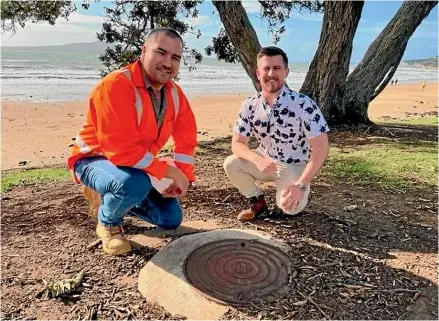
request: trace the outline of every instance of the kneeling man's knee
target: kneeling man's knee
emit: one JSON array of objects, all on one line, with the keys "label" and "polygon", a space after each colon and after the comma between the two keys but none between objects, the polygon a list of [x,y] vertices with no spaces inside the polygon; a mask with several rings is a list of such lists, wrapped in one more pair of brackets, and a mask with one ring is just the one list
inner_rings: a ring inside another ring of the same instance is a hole
[{"label": "kneeling man's knee", "polygon": [[225,171],[227,174],[233,171],[237,171],[236,170],[241,159],[238,156],[234,155],[229,155],[225,160],[223,164],[223,167]]},{"label": "kneeling man's knee", "polygon": [[182,208],[179,208],[174,210],[170,213],[168,213],[169,217],[160,224],[160,227],[167,230],[172,230],[178,228],[181,224],[183,220],[183,213],[181,209]]},{"label": "kneeling man's knee", "polygon": [[151,183],[150,178],[146,175],[142,173],[136,173],[136,175],[125,175],[121,180],[120,178],[117,182],[118,187],[115,194],[119,194],[126,198],[130,201],[132,206],[136,205],[142,201],[147,195],[151,187]]},{"label": "kneeling man's knee", "polygon": [[282,192],[278,192],[276,198],[276,202],[278,207],[285,213],[289,215],[293,215],[298,214],[304,210],[308,203],[309,189],[304,195],[303,199],[299,202],[298,206],[292,210],[286,209],[282,204],[284,200],[282,196]]},{"label": "kneeling man's knee", "polygon": [[160,227],[167,230],[171,230],[176,229],[180,226],[182,221],[178,221],[177,220],[173,221],[169,221],[161,225]]}]

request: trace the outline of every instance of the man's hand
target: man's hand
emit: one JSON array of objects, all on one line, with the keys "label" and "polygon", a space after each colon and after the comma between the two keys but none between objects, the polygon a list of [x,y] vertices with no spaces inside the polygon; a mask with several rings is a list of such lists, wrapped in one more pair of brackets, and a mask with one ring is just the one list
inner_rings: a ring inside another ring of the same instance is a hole
[{"label": "man's hand", "polygon": [[167,188],[162,192],[163,197],[170,198],[175,198],[180,196],[182,192],[175,182],[174,182]]},{"label": "man's hand", "polygon": [[281,206],[287,211],[293,211],[297,207],[304,196],[304,192],[296,185],[295,186],[294,184],[289,186],[282,192],[282,196],[283,200],[281,200]]},{"label": "man's hand", "polygon": [[249,139],[248,137],[242,136],[238,134],[234,134],[232,140],[232,153],[241,158],[251,162],[257,166],[258,170],[267,175],[271,175],[276,173],[277,169],[276,165],[272,160],[266,159],[257,153],[251,150],[248,145]]},{"label": "man's hand", "polygon": [[270,159],[267,159],[263,157],[258,157],[256,161],[254,163],[261,172],[267,175],[269,175],[273,174],[277,172],[277,167],[274,161]]},{"label": "man's hand", "polygon": [[172,187],[172,190],[168,191],[174,193],[178,192],[178,190],[179,188],[179,193],[180,192],[178,196],[182,197],[182,196],[186,195],[187,191],[189,187],[189,181],[188,179],[181,170],[176,167],[172,166],[169,166],[168,171],[166,177],[167,177],[173,180],[174,182],[169,188],[164,191],[163,196],[168,190],[168,189]]}]

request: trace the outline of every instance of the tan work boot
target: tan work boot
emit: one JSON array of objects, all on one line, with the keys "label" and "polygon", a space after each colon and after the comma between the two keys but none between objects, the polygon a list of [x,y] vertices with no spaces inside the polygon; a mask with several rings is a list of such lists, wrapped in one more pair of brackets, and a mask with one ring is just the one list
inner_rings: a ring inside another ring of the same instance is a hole
[{"label": "tan work boot", "polygon": [[89,215],[96,223],[98,220],[98,212],[101,202],[101,195],[92,189],[86,186],[83,186],[83,194],[85,198],[88,201],[89,205]]},{"label": "tan work boot", "polygon": [[104,226],[99,222],[97,226],[96,231],[98,235],[102,240],[103,249],[105,253],[112,255],[116,255],[125,254],[131,252],[131,246],[128,240],[124,236],[121,226],[109,227]]},{"label": "tan work boot", "polygon": [[241,211],[237,217],[238,221],[250,221],[255,219],[262,214],[266,212],[268,212],[268,207],[263,194],[259,196],[250,198],[251,207],[248,209]]}]

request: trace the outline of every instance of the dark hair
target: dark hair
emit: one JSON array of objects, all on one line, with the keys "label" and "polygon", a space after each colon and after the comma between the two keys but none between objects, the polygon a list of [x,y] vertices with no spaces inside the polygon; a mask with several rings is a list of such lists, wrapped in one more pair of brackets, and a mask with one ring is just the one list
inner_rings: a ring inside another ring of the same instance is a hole
[{"label": "dark hair", "polygon": [[171,28],[167,27],[159,27],[152,29],[145,38],[145,42],[152,38],[154,36],[160,33],[163,33],[172,38],[180,40],[182,44],[184,44],[181,35],[175,30]]},{"label": "dark hair", "polygon": [[264,56],[268,56],[271,57],[279,55],[282,56],[285,67],[286,68],[288,68],[288,58],[285,52],[281,49],[275,46],[269,46],[267,47],[262,47],[259,52],[257,57],[258,59]]}]

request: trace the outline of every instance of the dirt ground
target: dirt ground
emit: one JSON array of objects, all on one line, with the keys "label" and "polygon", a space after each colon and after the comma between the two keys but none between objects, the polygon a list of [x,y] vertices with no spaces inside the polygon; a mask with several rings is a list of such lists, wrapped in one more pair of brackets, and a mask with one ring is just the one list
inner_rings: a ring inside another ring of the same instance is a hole
[{"label": "dirt ground", "polygon": [[[26,162],[28,167],[65,163],[70,151],[69,147],[84,121],[87,108],[87,102],[39,103],[1,101],[2,146],[1,165],[2,170],[18,167],[20,162]],[[427,116],[437,116],[438,106],[438,83],[429,83],[423,92],[420,84],[407,84],[395,86],[389,86],[371,103],[368,116],[375,121],[385,120],[421,118]],[[188,96],[197,121],[199,141],[230,135],[232,126],[235,122],[240,107],[247,94],[213,96]]]},{"label": "dirt ground", "polygon": [[[269,216],[250,223],[240,223],[235,220],[236,214],[245,204],[244,200],[228,182],[222,168],[222,162],[229,153],[229,138],[203,143],[197,159],[198,181],[182,201],[186,221],[199,220],[213,221],[221,227],[235,227],[262,230],[287,243],[293,249],[289,254],[296,272],[292,276],[292,288],[288,297],[280,297],[275,305],[257,301],[250,307],[228,309],[225,319],[438,319],[437,256],[438,247],[437,210],[437,194],[435,190],[405,190],[370,184],[364,185],[354,182],[326,181],[318,177],[313,186],[310,206],[298,217],[285,217],[272,212]],[[148,304],[137,290],[137,279],[139,271],[162,246],[176,237],[171,233],[163,235],[164,241],[161,245],[137,248],[131,255],[116,257],[104,255],[100,246],[87,247],[96,239],[94,223],[87,218],[87,206],[78,188],[70,180],[45,185],[17,188],[2,195],[1,230],[2,235],[1,250],[1,319],[179,319],[158,307]],[[61,298],[48,300],[34,297],[42,286],[42,279],[61,279],[83,269],[85,273],[84,281],[76,291]],[[331,145],[351,144],[368,136],[389,136],[389,129],[380,127],[361,128],[354,132],[331,132]],[[437,130],[428,128],[415,132],[395,127],[391,130],[392,138],[437,140]],[[124,228],[127,235],[144,234],[155,229],[134,218],[127,218]],[[269,201],[274,202],[275,191],[272,185],[266,183],[265,188]],[[343,208],[348,205],[357,205],[356,210],[348,211]],[[191,233],[201,232],[193,229]]]}]

